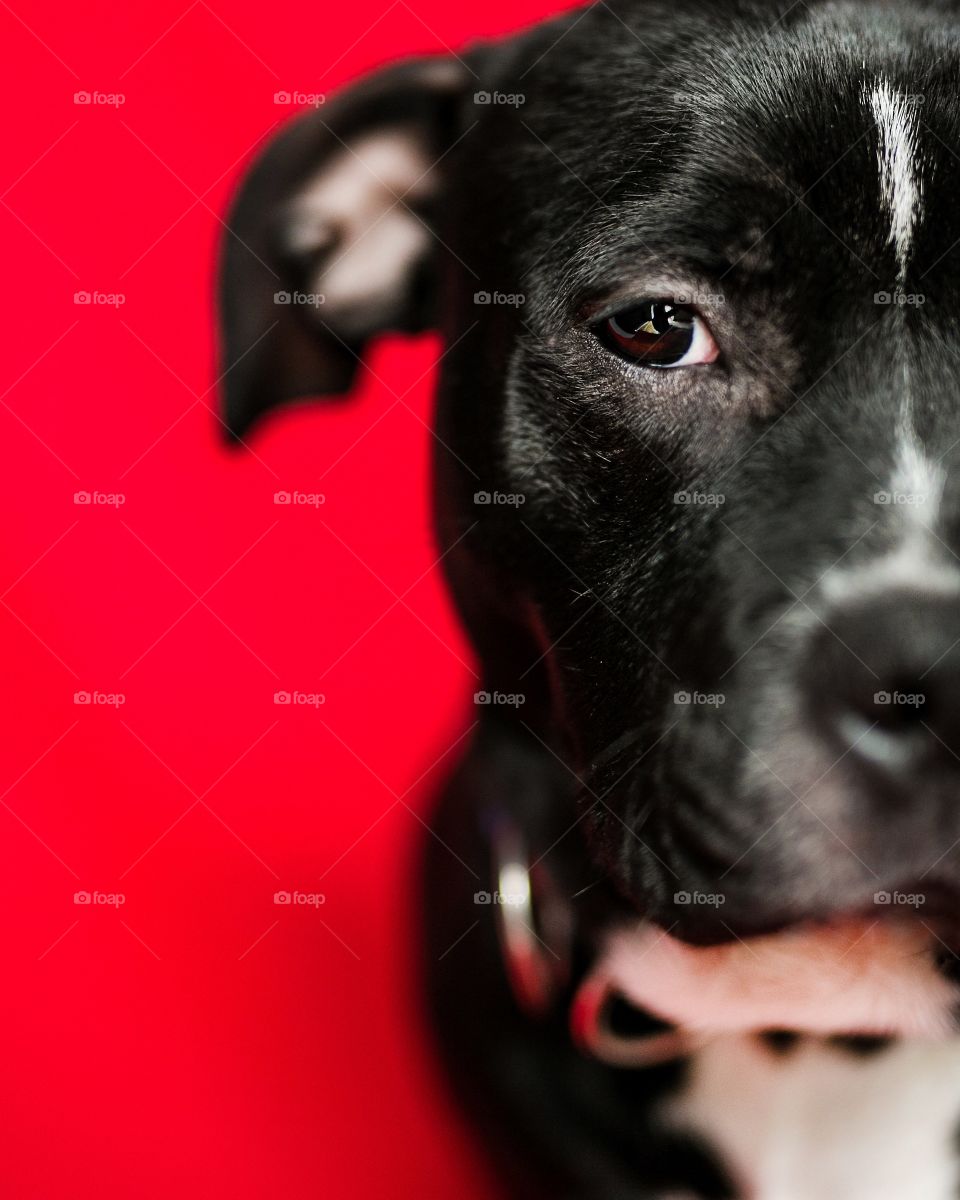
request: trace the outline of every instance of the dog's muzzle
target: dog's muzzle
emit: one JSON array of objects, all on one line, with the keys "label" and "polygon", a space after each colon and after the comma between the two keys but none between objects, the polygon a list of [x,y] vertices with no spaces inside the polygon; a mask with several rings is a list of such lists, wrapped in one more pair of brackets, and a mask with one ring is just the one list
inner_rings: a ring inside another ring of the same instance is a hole
[{"label": "dog's muzzle", "polygon": [[[601,941],[584,952],[585,939],[575,927],[573,910],[541,857],[532,861],[524,834],[513,819],[500,814],[492,825],[493,876],[497,883],[496,924],[507,976],[519,1007],[531,1017],[540,1017],[568,1002],[570,1037],[581,1050],[611,1066],[639,1069],[688,1055],[719,1036],[783,1028],[820,1036],[851,1035],[892,1036],[937,1040],[956,1034],[960,989],[936,967],[937,933],[921,920],[855,915],[799,924],[778,933],[706,947],[690,946],[641,918],[606,930]],[[573,970],[574,946],[587,966]]]}]

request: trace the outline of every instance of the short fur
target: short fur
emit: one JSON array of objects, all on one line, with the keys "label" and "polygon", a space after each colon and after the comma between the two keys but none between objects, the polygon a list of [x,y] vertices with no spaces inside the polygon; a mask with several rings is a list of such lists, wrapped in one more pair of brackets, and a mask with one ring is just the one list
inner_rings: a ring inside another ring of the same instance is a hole
[{"label": "short fur", "polygon": [[[230,216],[223,279],[226,416],[237,437],[281,400],[347,390],[369,340],[385,329],[440,328],[446,344],[438,382],[435,454],[437,534],[450,587],[482,666],[484,691],[526,701],[480,707],[478,729],[432,820],[424,902],[430,1005],[455,1085],[515,1197],[834,1199],[837,1174],[818,1170],[788,1186],[761,1145],[752,1168],[725,1122],[700,1119],[719,1065],[739,1061],[715,1047],[698,1060],[629,1071],[606,1066],[573,1047],[566,1018],[574,987],[630,929],[667,931],[681,958],[715,946],[691,973],[644,978],[664,956],[630,960],[635,999],[659,995],[659,1016],[717,1031],[716,989],[691,987],[705,961],[747,964],[752,938],[797,937],[833,947],[838,923],[857,921],[877,950],[878,1012],[897,1011],[896,942],[884,903],[907,895],[906,1009],[936,1001],[936,1030],[955,1029],[960,866],[960,206],[960,14],[955,3],[609,0],[493,45],[386,69],[287,129],[253,168]],[[567,895],[577,923],[573,981],[544,1017],[525,1016],[510,994],[495,933],[495,906],[474,904],[478,884],[492,892],[490,826],[507,812]],[[691,297],[722,353],[715,365],[663,371],[623,361],[597,339],[596,324],[633,301]],[[824,1063],[846,1053],[853,1074],[907,1045],[861,1056],[824,1036],[918,1032],[918,1026],[821,1005],[806,1024],[791,970],[746,1022],[817,1034]],[[898,1136],[924,1160],[924,1200],[957,1196],[960,1098],[933,1138],[876,1128],[878,1145]],[[733,974],[727,1022],[773,1073],[793,1060],[742,1029]],[[924,1066],[936,1052],[903,1053],[919,1094],[950,1098]],[[860,1122],[847,1108],[835,1117],[869,1160],[873,1107]],[[388,179],[370,177],[377,162],[396,163],[382,140],[415,147]],[[330,287],[324,302],[276,305],[273,293]],[[366,178],[364,220],[336,208]],[[898,1120],[935,1120],[925,1103],[897,1106]],[[698,1120],[676,1121],[686,1095]],[[881,697],[918,694],[906,708]]]}]

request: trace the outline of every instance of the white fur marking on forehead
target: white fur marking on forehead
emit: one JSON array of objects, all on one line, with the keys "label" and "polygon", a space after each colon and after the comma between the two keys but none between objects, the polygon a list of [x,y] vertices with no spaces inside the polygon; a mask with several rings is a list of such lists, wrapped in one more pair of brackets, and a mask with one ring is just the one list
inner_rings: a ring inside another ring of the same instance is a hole
[{"label": "white fur marking on forehead", "polygon": [[891,225],[890,240],[896,252],[900,282],[905,278],[913,234],[920,215],[922,188],[919,172],[916,117],[906,98],[896,93],[886,81],[881,79],[868,96],[879,133],[879,166],[881,191]]},{"label": "white fur marking on forehead", "polygon": [[[940,464],[933,461],[924,453],[912,432],[901,434],[898,446],[898,458],[892,482],[891,502],[905,508],[912,525],[931,531],[935,529],[944,487],[946,482],[946,472]],[[905,419],[911,415],[908,409]]]}]

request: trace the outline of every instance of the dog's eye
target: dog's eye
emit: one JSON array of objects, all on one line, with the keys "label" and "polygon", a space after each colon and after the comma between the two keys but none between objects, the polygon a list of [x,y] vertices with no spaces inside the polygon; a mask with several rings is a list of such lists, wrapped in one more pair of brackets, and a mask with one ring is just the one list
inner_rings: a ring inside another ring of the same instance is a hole
[{"label": "dog's eye", "polygon": [[602,321],[595,331],[607,347],[627,359],[652,367],[676,367],[703,364],[715,361],[720,352],[705,321],[689,307],[666,301],[645,301],[616,313]]}]

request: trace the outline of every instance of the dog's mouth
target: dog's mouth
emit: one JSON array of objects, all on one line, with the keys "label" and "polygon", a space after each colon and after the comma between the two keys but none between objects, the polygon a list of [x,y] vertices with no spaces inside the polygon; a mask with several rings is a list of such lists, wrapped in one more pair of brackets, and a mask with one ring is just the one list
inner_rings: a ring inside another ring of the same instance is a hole
[{"label": "dog's mouth", "polygon": [[727,1034],[785,1030],[820,1036],[873,1036],[938,1039],[957,1033],[960,1005],[960,923],[957,910],[944,911],[939,905],[925,914],[892,898],[887,901],[881,900],[867,910],[796,922],[776,931],[705,946],[692,945],[647,922],[619,928],[608,937],[595,968],[584,987],[580,1020],[590,1004],[597,1013],[601,998],[620,997],[676,1028],[693,1041]]}]

